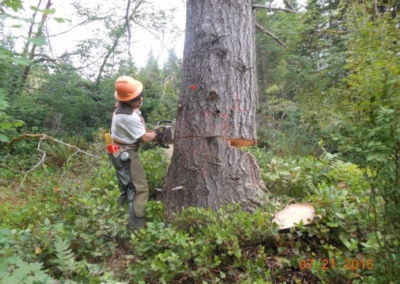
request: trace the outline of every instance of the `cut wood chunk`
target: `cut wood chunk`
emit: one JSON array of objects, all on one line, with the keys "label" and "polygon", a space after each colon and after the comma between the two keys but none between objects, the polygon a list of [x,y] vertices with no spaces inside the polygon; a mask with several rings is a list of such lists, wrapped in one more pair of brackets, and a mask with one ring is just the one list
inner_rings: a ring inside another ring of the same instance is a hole
[{"label": "cut wood chunk", "polygon": [[240,148],[241,147],[251,146],[256,144],[256,141],[243,139],[235,139],[231,138],[230,141],[230,145],[236,147]]},{"label": "cut wood chunk", "polygon": [[287,229],[295,226],[295,224],[299,224],[302,221],[304,225],[310,224],[313,220],[315,215],[315,211],[312,205],[308,204],[291,204],[284,209],[276,213],[274,217],[273,222],[277,223],[280,229]]}]

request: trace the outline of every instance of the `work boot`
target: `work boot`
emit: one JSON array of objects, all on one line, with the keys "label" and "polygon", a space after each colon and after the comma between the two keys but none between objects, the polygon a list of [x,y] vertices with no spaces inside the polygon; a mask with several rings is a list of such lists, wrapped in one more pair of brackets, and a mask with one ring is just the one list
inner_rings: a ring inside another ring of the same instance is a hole
[{"label": "work boot", "polygon": [[136,216],[132,216],[129,218],[128,225],[129,227],[134,230],[141,230],[139,229],[144,228],[146,222],[146,218],[137,218]]}]

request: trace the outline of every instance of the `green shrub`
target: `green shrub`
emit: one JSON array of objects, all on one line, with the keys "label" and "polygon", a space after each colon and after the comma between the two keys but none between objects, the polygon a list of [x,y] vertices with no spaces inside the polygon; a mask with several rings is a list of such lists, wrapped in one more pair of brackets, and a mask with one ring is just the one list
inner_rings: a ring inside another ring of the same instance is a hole
[{"label": "green shrub", "polygon": [[[71,170],[80,161],[72,161],[68,167],[58,171],[39,171],[32,174],[29,186],[39,185],[45,175],[47,180],[27,199],[24,205],[16,208],[10,202],[0,208],[1,227],[8,231],[0,239],[2,256],[16,255],[23,263],[39,263],[47,276],[62,282],[95,283],[124,281],[128,283],[178,283],[182,282],[207,283],[282,283],[296,279],[312,283],[361,282],[371,283],[378,281],[371,270],[352,271],[339,267],[335,270],[323,269],[323,259],[372,259],[377,268],[382,265],[379,257],[379,245],[372,227],[373,215],[369,210],[370,185],[364,175],[375,175],[371,169],[362,170],[356,165],[339,160],[335,155],[327,153],[318,158],[309,157],[281,159],[261,149],[251,148],[247,150],[256,156],[262,170],[262,177],[271,190],[271,201],[255,212],[250,214],[233,205],[222,208],[217,212],[200,208],[188,208],[168,219],[164,205],[160,202],[149,202],[147,207],[148,227],[132,234],[127,229],[127,208],[118,207],[117,200],[119,192],[114,170],[105,156],[79,175]],[[271,221],[275,211],[294,201],[311,203],[317,211],[313,225],[305,226],[301,224],[294,228],[281,232]],[[143,162],[152,166],[165,163],[160,149],[144,151],[142,155]],[[302,270],[299,266],[300,261],[315,259],[315,264],[309,269]],[[165,175],[165,169],[154,168],[161,175]],[[397,238],[393,237],[387,241],[395,243]]]},{"label": "green shrub", "polygon": [[370,186],[364,176],[364,171],[360,169],[357,165],[339,160],[337,156],[326,152],[318,158],[312,156],[304,157],[289,157],[283,158],[274,156],[256,148],[249,148],[248,151],[256,156],[259,165],[262,177],[268,188],[275,194],[281,196],[285,195],[297,199],[301,199],[310,194],[310,190],[319,184],[324,184],[346,188],[351,188],[357,192],[364,191]]},{"label": "green shrub", "polygon": [[[237,206],[229,206],[217,212],[198,208],[188,208],[175,218],[172,224],[168,225],[164,223],[148,223],[148,227],[131,236],[132,252],[128,273],[137,282],[143,279],[150,282],[155,281],[162,283],[185,281],[199,281],[207,279],[216,283],[233,281],[238,277],[244,281],[253,281],[257,279],[265,279],[268,275],[268,271],[262,259],[265,255],[260,246],[256,255],[242,253],[244,246],[256,246],[270,242],[269,238],[278,232],[276,226],[270,226],[269,215],[259,212],[253,215],[244,212]],[[252,273],[244,272],[245,267],[251,267]]]},{"label": "green shrub", "polygon": [[146,176],[146,177],[151,193],[153,193],[155,188],[162,188],[163,180],[166,174],[168,166],[167,157],[162,148],[158,147],[159,148],[143,151],[140,152],[140,157]]}]

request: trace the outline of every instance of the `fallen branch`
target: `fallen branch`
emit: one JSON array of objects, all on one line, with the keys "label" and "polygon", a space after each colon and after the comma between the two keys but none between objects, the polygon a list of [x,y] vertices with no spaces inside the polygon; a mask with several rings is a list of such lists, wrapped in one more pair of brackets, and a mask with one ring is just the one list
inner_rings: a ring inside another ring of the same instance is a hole
[{"label": "fallen branch", "polygon": [[264,33],[271,37],[280,45],[286,49],[288,49],[288,47],[280,40],[273,34],[259,24],[257,22],[256,24],[256,28],[263,32]]},{"label": "fallen branch", "polygon": [[13,139],[8,143],[8,147],[11,148],[12,148],[12,147],[14,143],[22,140],[26,138],[39,138],[44,137],[42,136],[46,134],[23,134],[18,137]]},{"label": "fallen branch", "polygon": [[32,168],[24,173],[24,176],[20,184],[17,189],[17,192],[19,192],[21,188],[29,173],[33,172],[34,170],[42,164],[44,164],[44,163],[46,156],[46,152],[44,151],[40,148],[41,144],[45,139],[45,136],[44,136],[40,138],[37,149],[42,153],[42,157],[38,163]]},{"label": "fallen branch", "polygon": [[78,151],[76,152],[82,153],[88,156],[98,159],[100,157],[91,154],[75,146],[61,141],[55,138],[42,133],[38,134],[24,134],[16,138],[15,138],[9,142],[8,146],[11,148],[14,143],[28,138],[34,139],[47,140],[53,141],[66,146],[72,149],[74,149]]},{"label": "fallen branch", "polygon": [[[26,139],[39,139],[38,147],[37,148],[42,154],[42,156],[38,163],[32,168],[25,172],[21,172],[16,170],[13,171],[19,172],[24,174],[23,178],[20,184],[17,189],[17,191],[20,191],[29,173],[30,173],[37,169],[39,166],[44,164],[46,156],[46,152],[40,148],[43,141],[49,140],[67,146],[68,148],[76,150],[68,159],[67,162],[68,163],[72,157],[79,153],[81,153],[93,158],[99,159],[99,157],[91,154],[75,146],[61,141],[53,137],[41,133],[39,134],[24,134],[10,141],[8,145],[11,149],[14,143]],[[0,163],[0,167],[12,169],[5,165],[1,164]]]}]

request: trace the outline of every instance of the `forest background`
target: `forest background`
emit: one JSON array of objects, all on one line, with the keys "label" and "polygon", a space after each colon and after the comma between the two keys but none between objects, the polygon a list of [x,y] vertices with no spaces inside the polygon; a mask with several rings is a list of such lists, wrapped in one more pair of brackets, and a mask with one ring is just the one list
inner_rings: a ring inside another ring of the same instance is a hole
[{"label": "forest background", "polygon": [[[0,188],[0,280],[4,283],[53,283],[59,280],[65,283],[284,283],[396,283],[400,277],[399,233],[400,215],[400,47],[399,0],[353,1],[311,0],[301,9],[296,1],[285,1],[285,8],[298,13],[262,9],[257,11],[257,22],[278,38],[280,42],[262,32],[256,34],[257,66],[260,98],[257,111],[258,146],[245,149],[257,158],[262,176],[270,192],[270,202],[251,215],[232,205],[215,212],[204,209],[189,208],[171,219],[160,202],[152,201],[148,205],[149,226],[132,236],[126,228],[126,211],[116,205],[118,190],[113,170],[108,162],[102,135],[109,128],[114,102],[114,83],[117,76],[128,74],[143,82],[146,89],[143,113],[150,129],[158,120],[175,118],[180,85],[181,59],[170,49],[168,59],[161,63],[150,49],[145,66],[137,67],[130,53],[134,31],[139,27],[146,28],[159,38],[177,31],[170,23],[174,10],[161,10],[151,1],[126,1],[100,15],[98,9],[73,5],[82,20],[79,25],[102,23],[104,37],[84,39],[73,49],[55,57],[48,39],[47,22],[69,23],[61,12],[53,10],[48,1],[38,1],[38,7],[29,7],[19,0],[1,1],[0,90]],[[292,202],[309,202],[316,208],[316,219],[310,227],[301,225],[282,233],[271,221],[274,212]],[[154,197],[161,186],[169,163],[162,150],[146,146],[140,153]],[[20,36],[7,32],[4,23],[12,18],[25,21],[28,25],[15,26]],[[32,18],[17,16],[22,9],[31,10]],[[271,5],[270,1],[254,1],[261,5]]]}]

